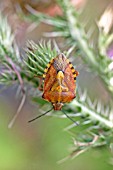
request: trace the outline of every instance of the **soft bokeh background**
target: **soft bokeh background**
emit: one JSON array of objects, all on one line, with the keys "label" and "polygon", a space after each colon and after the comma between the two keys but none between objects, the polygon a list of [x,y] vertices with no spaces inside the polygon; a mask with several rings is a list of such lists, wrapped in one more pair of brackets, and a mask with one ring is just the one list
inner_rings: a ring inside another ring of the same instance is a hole
[{"label": "soft bokeh background", "polygon": [[[107,169],[112,170],[113,167],[110,163],[110,154],[108,148],[101,148],[89,151],[83,154],[72,160],[68,160],[61,164],[56,163],[71,153],[70,152],[73,145],[73,141],[70,135],[64,129],[67,125],[71,124],[69,120],[54,118],[56,117],[44,117],[36,122],[29,124],[26,122],[35,116],[39,113],[39,107],[30,102],[30,99],[28,98],[25,104],[23,109],[20,114],[12,129],[8,129],[8,124],[15,113],[20,101],[21,100],[16,98],[16,86],[13,87],[9,87],[0,93],[0,170],[52,170],[85,170],[105,170]],[[54,1],[41,1],[35,0],[27,1],[5,0],[0,0],[0,9],[4,14],[8,15],[9,22],[16,35],[17,41],[21,51],[25,45],[26,39],[31,39],[37,42],[42,37],[42,33],[45,31],[51,30],[51,28],[43,24],[30,31],[31,28],[29,23],[25,22],[16,15],[16,10],[19,4],[26,13],[25,4],[29,4],[36,9],[43,12],[48,13],[51,15],[55,15],[55,12],[60,13],[59,9],[54,5]],[[92,26],[97,21],[111,0],[76,0],[71,2],[79,9],[83,8],[83,15],[81,15],[81,22],[87,20]],[[94,74],[83,72],[84,68],[81,68],[81,63],[78,63],[78,69],[81,73],[78,81],[82,88],[89,88],[89,94],[93,97],[99,96],[105,102],[105,98],[109,98],[104,88],[99,80],[92,75]],[[96,27],[95,32],[94,38],[96,34]]]}]

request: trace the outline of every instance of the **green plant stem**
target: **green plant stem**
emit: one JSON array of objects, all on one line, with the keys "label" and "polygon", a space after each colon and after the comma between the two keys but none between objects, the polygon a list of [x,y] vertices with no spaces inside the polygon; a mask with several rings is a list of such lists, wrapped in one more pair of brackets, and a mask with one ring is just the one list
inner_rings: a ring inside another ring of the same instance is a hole
[{"label": "green plant stem", "polygon": [[[107,72],[105,72],[104,68],[100,54],[96,54],[92,48],[90,46],[88,42],[88,40],[83,28],[82,27],[79,22],[78,19],[78,17],[74,7],[70,4],[69,0],[62,0],[62,3],[59,2],[61,1],[58,1],[64,11],[64,15],[66,16],[68,26],[72,41],[73,39],[76,45],[77,43],[81,51],[81,56],[84,61],[88,64],[90,68],[94,70],[99,76],[104,83],[106,88],[110,95],[111,96],[113,97],[113,86],[110,85],[110,80],[108,74],[109,74],[108,70]],[[106,62],[110,62],[110,60],[105,58],[108,56],[104,56],[104,57],[106,60]],[[105,67],[107,67],[106,64]],[[111,41],[110,39],[109,41]],[[112,37],[111,38],[112,40]],[[99,56],[96,56],[97,55]]]},{"label": "green plant stem", "polygon": [[[68,25],[72,39],[76,42],[77,40],[78,44],[78,45],[82,51],[83,58],[86,58],[88,62],[92,63],[93,67],[97,67],[97,63],[96,62],[94,53],[90,47],[89,48],[88,41],[86,35],[84,31],[80,25],[78,21],[78,17],[75,11],[75,9],[73,9],[73,8],[70,4],[68,0],[63,0],[61,5],[63,9],[64,8],[68,10],[65,10],[65,14],[67,19]],[[59,3],[60,5],[60,2]]]},{"label": "green plant stem", "polygon": [[99,121],[100,124],[103,124],[109,128],[113,128],[113,122],[109,120],[106,119],[97,113],[93,111],[87,107],[85,106],[81,103],[76,100],[73,100],[70,104],[71,107],[74,108],[76,107],[74,106],[79,107],[80,107],[83,112],[83,114],[87,114],[85,113],[89,114],[92,119]]}]

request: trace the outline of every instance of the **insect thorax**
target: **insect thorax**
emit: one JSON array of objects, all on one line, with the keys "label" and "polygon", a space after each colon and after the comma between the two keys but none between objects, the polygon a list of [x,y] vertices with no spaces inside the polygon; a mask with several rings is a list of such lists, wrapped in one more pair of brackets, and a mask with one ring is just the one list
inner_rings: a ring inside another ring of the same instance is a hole
[{"label": "insect thorax", "polygon": [[62,54],[58,55],[54,60],[54,64],[53,62],[54,67],[57,71],[61,71],[60,70],[64,71],[67,65],[67,59],[64,54]]}]

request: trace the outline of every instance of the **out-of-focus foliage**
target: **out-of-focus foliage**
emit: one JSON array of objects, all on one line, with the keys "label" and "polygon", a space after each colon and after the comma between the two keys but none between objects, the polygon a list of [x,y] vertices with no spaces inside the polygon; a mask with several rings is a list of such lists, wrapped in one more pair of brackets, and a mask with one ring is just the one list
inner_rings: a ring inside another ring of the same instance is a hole
[{"label": "out-of-focus foliage", "polygon": [[[84,64],[84,65],[88,65],[89,70],[94,72],[95,76],[97,75],[101,79],[103,84],[107,88],[108,93],[111,97],[110,103],[106,106],[96,98],[93,102],[88,95],[84,90],[81,93],[79,87],[78,90],[77,98],[72,102],[64,107],[66,113],[71,117],[77,122],[78,122],[79,126],[73,124],[66,128],[70,135],[74,140],[74,145],[72,153],[70,156],[77,156],[82,153],[92,148],[97,147],[108,147],[112,152],[113,138],[112,134],[113,132],[113,111],[112,107],[113,103],[112,101],[113,93],[113,63],[112,59],[108,56],[107,51],[113,39],[113,35],[109,33],[111,28],[111,23],[104,26],[108,28],[107,33],[103,27],[103,23],[102,25],[101,18],[98,24],[98,43],[96,47],[91,45],[89,36],[85,31],[85,26],[83,27],[79,21],[79,14],[72,5],[69,0],[64,0],[56,2],[61,6],[62,14],[56,17],[52,17],[48,15],[34,11],[29,5],[27,8],[32,14],[26,18],[39,24],[40,22],[51,25],[53,26],[54,30],[46,35],[54,37],[62,37],[65,41],[64,47],[69,49],[73,44],[73,50],[74,56],[80,56]],[[14,37],[7,23],[6,19],[2,19],[2,15],[0,20],[2,27],[1,26],[0,39],[1,42],[0,47],[1,54],[0,58],[1,66],[0,82],[5,84],[17,82],[21,85],[22,89],[27,88],[29,84],[31,87],[28,94],[32,93],[31,94],[36,102],[41,105],[43,110],[45,110],[45,103],[41,101],[37,95],[37,93],[33,94],[32,90],[37,91],[39,90],[35,86],[39,86],[39,82],[35,76],[41,77],[48,62],[57,55],[57,49],[51,47],[51,42],[41,42],[40,41],[38,45],[31,41],[28,44],[26,51],[26,56],[21,57],[16,53],[15,46]],[[67,118],[62,113],[58,112],[54,113],[55,117]],[[64,43],[62,39],[62,44]],[[8,40],[11,39],[11,41]]]}]

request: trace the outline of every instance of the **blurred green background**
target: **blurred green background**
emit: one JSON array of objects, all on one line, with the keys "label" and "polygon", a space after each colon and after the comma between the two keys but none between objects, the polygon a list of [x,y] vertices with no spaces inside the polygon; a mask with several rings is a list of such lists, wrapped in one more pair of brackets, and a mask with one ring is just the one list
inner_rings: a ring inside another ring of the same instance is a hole
[{"label": "blurred green background", "polygon": [[[68,160],[60,164],[56,163],[60,160],[68,156],[71,152],[73,141],[69,133],[63,129],[70,124],[70,120],[61,119],[53,117],[44,117],[37,121],[33,123],[29,124],[26,122],[38,114],[38,106],[33,106],[28,99],[25,104],[23,109],[20,114],[12,129],[8,129],[8,124],[15,113],[18,105],[19,104],[19,100],[15,98],[15,88],[10,87],[0,94],[0,170],[63,170],[100,170],[112,170],[113,167],[110,163],[111,156],[109,150],[106,148],[98,148],[94,150],[90,150],[82,154],[76,158],[72,160]],[[0,0],[0,10],[5,13],[9,15],[9,20],[13,30],[16,31],[16,38],[21,49],[23,48],[27,39],[31,39],[38,43],[43,31],[52,29],[42,24],[36,29],[26,34],[24,34],[29,25],[25,22],[20,20],[16,14],[14,8],[18,1],[24,10],[24,4],[27,3],[36,7],[41,11],[45,12],[47,4],[48,9],[50,4],[55,2],[47,1],[42,1],[41,4],[37,1],[28,1]],[[84,7],[84,16],[85,17],[81,16],[82,19],[89,17],[88,19],[92,25],[95,21],[95,18],[100,16],[104,10],[111,1],[109,0],[102,0],[98,1],[96,0],[92,0],[86,1],[78,0],[78,8]],[[86,86],[86,82],[83,80],[90,80],[81,73],[81,75],[79,79],[79,83],[82,82],[82,86]],[[92,89],[94,89],[94,83],[89,89],[92,96],[99,95],[97,90],[92,93]],[[102,86],[97,82],[96,89]],[[46,12],[48,14],[49,9]],[[100,91],[102,93],[102,87]]]},{"label": "blurred green background", "polygon": [[0,101],[0,139],[0,169],[3,170],[46,170],[70,170],[68,169],[75,170],[85,170],[83,169],[92,170],[105,170],[107,169],[112,170],[113,166],[110,163],[110,154],[108,148],[101,148],[93,150],[93,149],[86,152],[80,155],[76,158],[72,160],[68,160],[60,164],[56,163],[69,155],[71,150],[70,150],[73,145],[72,140],[69,134],[65,130],[64,132],[64,127],[70,124],[70,120],[61,119],[52,117],[46,117],[39,120],[31,124],[27,124],[28,117],[32,117],[32,108],[30,112],[30,106],[25,106],[21,114],[12,129],[8,129],[7,126],[11,117],[12,112],[14,112],[12,108],[13,108],[13,103],[9,102],[7,97],[4,102]]}]

